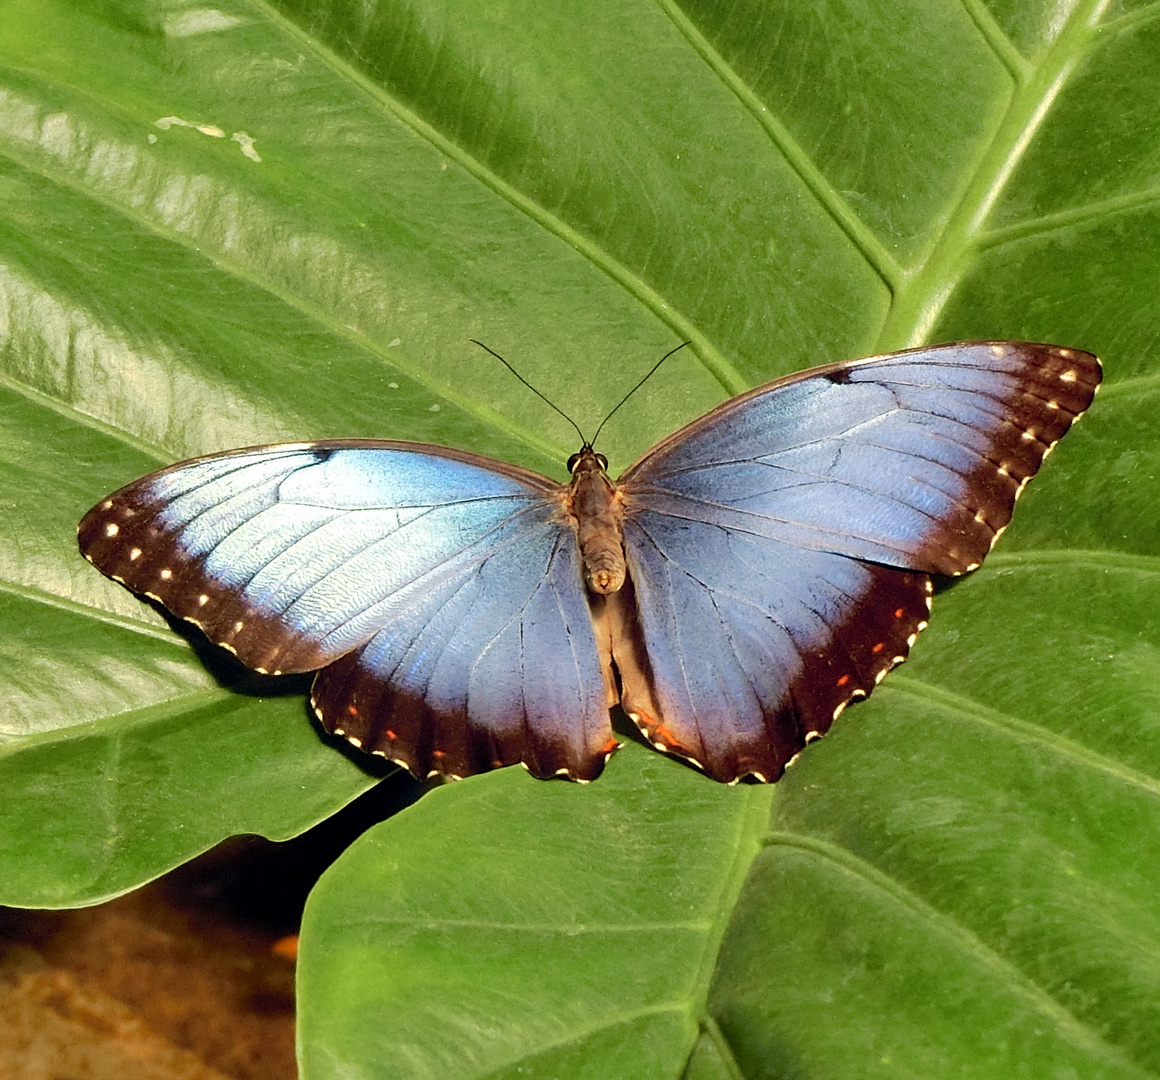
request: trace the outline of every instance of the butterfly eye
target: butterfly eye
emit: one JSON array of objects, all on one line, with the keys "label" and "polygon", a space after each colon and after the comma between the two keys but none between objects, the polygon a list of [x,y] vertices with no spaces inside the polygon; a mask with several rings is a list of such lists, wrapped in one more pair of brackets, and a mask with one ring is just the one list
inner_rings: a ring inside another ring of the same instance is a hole
[{"label": "butterfly eye", "polygon": [[567,462],[567,468],[570,474],[574,472],[577,465],[580,459],[581,455],[577,453],[570,456]]},{"label": "butterfly eye", "polygon": [[607,470],[608,466],[608,460],[604,455],[597,453],[595,456],[602,470]]}]

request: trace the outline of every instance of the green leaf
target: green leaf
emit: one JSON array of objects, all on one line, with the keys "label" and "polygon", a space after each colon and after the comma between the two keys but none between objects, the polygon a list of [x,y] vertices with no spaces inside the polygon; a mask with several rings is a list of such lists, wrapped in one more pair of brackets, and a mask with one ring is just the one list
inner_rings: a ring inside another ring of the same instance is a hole
[{"label": "green leaf", "polygon": [[160,618],[78,558],[74,523],[108,491],[168,461],[243,444],[342,435],[424,439],[487,453],[558,476],[575,434],[466,339],[486,340],[589,431],[635,377],[679,339],[692,339],[601,435],[614,468],[731,393],[799,367],[932,340],[972,337],[1048,340],[1101,352],[1109,381],[1093,412],[1053,455],[986,568],[941,594],[913,659],[773,787],[726,787],[632,745],[590,786],[541,783],[510,769],[442,788],[364,836],[322,879],[307,908],[300,969],[301,1063],[308,1076],[769,1076],[1143,1077],[1160,1073],[1160,631],[1157,600],[1156,124],[1160,6],[1012,1],[630,4],[234,2],[16,0],[0,8],[0,753],[6,811],[0,830],[0,902],[41,907],[89,903],[131,888],[237,831],[289,837],[353,798],[375,779],[317,737],[300,694],[249,691],[228,668],[213,675]]}]

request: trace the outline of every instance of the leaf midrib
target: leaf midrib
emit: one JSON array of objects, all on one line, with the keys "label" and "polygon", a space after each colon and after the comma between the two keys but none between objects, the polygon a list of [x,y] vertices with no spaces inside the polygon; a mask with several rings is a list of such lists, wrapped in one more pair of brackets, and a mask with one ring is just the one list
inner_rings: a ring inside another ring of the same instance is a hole
[{"label": "leaf midrib", "polygon": [[1059,34],[1024,81],[1018,81],[1006,111],[957,203],[953,207],[925,262],[910,275],[896,295],[878,337],[879,351],[918,346],[928,339],[944,307],[985,243],[987,216],[1001,196],[1038,129],[1075,68],[1097,46],[1098,20],[1111,0],[1085,0],[1075,8]]},{"label": "leaf midrib", "polygon": [[797,177],[879,277],[893,296],[904,280],[904,272],[893,255],[855,211],[791,134],[788,128],[761,100],[759,96],[733,69],[700,32],[673,0],[658,0],[661,7],[697,53],[744,107]]},{"label": "leaf midrib", "polygon": [[135,732],[171,718],[184,716],[213,706],[237,703],[239,696],[224,688],[210,688],[179,693],[173,697],[142,706],[108,714],[92,720],[23,735],[11,736],[9,741],[0,741],[0,761],[50,745],[96,739],[119,742],[126,732]]}]

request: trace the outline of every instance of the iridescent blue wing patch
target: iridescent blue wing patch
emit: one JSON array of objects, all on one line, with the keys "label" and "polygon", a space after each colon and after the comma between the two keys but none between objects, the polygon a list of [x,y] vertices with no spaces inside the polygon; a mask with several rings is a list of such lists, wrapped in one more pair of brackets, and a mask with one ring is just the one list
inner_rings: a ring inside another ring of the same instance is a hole
[{"label": "iridescent blue wing patch", "polygon": [[[284,673],[320,670],[313,699],[325,727],[424,776],[431,771],[459,775],[521,760],[538,775],[595,776],[613,745],[600,662],[578,570],[574,533],[559,522],[560,485],[531,473],[456,451],[405,443],[341,441],[238,450],[185,463],[133,482],[96,506],[79,525],[80,549],[103,572],[198,626],[255,671]],[[397,716],[371,704],[398,705]]]},{"label": "iridescent blue wing patch", "polygon": [[654,746],[695,762],[712,777],[727,783],[748,775],[772,782],[809,739],[823,735],[849,700],[867,695],[890,667],[902,660],[930,615],[930,577],[829,553],[797,548],[753,533],[647,512],[631,517],[625,526],[644,658],[615,655],[622,674],[643,668],[643,679],[622,679],[623,706]]},{"label": "iridescent blue wing patch", "polygon": [[1101,375],[1097,359],[1076,350],[1016,343],[971,343],[924,349],[803,372],[736,398],[662,442],[621,478],[625,502],[625,545],[636,598],[635,625],[620,640],[624,706],[654,744],[695,761],[718,780],[753,774],[774,780],[809,738],[825,732],[849,699],[867,695],[889,667],[903,660],[927,618],[931,574],[960,574],[977,566],[1010,520],[1015,499],[1055,444],[1090,403]]}]

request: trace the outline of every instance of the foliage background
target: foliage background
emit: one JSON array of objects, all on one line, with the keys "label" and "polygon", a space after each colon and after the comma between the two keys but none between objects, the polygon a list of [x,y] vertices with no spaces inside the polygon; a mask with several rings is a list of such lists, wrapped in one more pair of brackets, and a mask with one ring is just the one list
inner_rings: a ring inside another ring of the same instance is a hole
[{"label": "foliage background", "polygon": [[1054,455],[988,566],[943,595],[912,660],[774,787],[721,788],[675,763],[629,745],[594,786],[539,783],[513,769],[442,788],[362,837],[321,881],[306,912],[299,977],[301,1063],[304,1077],[1146,1077],[1160,1075],[1160,688],[1156,542],[1160,4],[1103,0],[596,0],[581,6],[495,0],[86,0],[9,0],[0,17],[0,903],[51,907],[94,903],[153,878],[233,833],[291,837],[364,791],[376,778],[319,739],[296,688],[242,685],[76,555],[74,523],[103,494],[165,462],[242,444],[340,435],[430,439],[561,475],[570,430],[466,341],[481,337],[589,428],[653,359],[684,336],[696,344],[664,368],[601,439],[615,468],[728,394],[800,367],[924,342],[975,337],[1047,340],[1095,350],[1106,359],[1107,384],[1094,411]]}]

